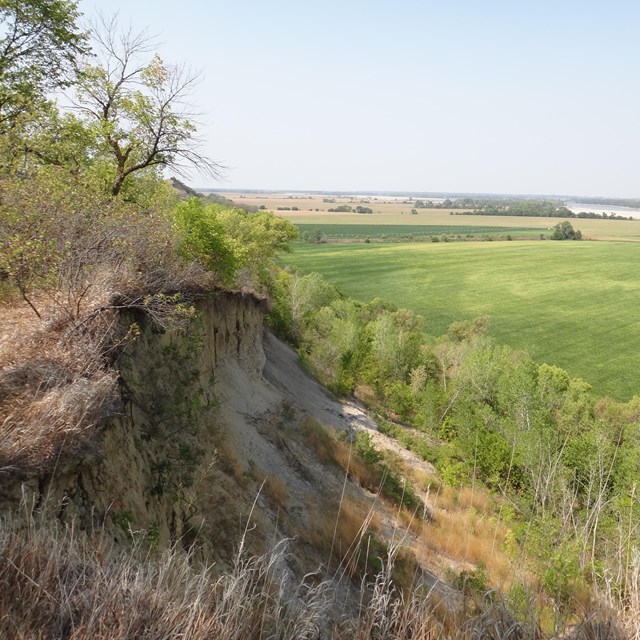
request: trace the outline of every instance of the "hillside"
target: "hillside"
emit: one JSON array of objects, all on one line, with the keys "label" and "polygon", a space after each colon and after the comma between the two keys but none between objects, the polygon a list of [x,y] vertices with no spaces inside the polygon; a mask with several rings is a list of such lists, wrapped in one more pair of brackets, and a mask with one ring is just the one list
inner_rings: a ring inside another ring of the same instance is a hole
[{"label": "hillside", "polygon": [[[99,412],[80,412],[64,398],[77,402],[79,379],[51,378],[52,371],[63,364],[54,358],[25,360],[5,366],[0,374],[5,428],[2,441],[0,503],[4,520],[0,550],[9,563],[0,573],[6,584],[20,585],[22,576],[39,583],[42,577],[13,569],[12,546],[23,531],[46,531],[54,538],[71,529],[78,548],[94,539],[110,555],[131,547],[160,559],[164,550],[182,548],[198,564],[216,562],[216,574],[232,570],[240,543],[248,554],[267,554],[277,541],[295,537],[277,569],[293,586],[310,573],[330,580],[342,600],[335,621],[357,617],[358,581],[351,582],[368,563],[379,563],[393,547],[404,548],[412,568],[405,579],[415,586],[422,584],[454,605],[451,588],[431,571],[443,577],[447,558],[421,565],[415,555],[415,536],[395,508],[362,486],[354,469],[342,469],[351,453],[334,439],[327,427],[351,436],[356,430],[373,434],[379,449],[398,449],[398,444],[376,431],[376,425],[357,404],[333,400],[328,392],[298,366],[296,354],[271,334],[262,332],[263,301],[249,294],[219,292],[198,297],[199,321],[188,329],[160,332],[139,317],[140,335],[120,351],[107,378],[119,377],[109,399],[93,396],[93,404],[102,403]],[[27,608],[19,615],[9,602],[1,598],[3,637],[44,631],[51,622],[44,613],[35,621]],[[43,334],[26,332],[19,313],[4,309],[5,332],[0,355],[4,363],[21,343],[43,343]],[[30,416],[58,414],[58,424],[33,421],[29,431],[6,430],[17,404],[27,403]],[[431,466],[404,452],[411,467],[433,473]],[[81,610],[65,624],[84,629],[86,611]],[[60,575],[61,585],[65,599],[79,597]],[[419,511],[433,518],[434,505],[429,501]],[[23,453],[26,446],[40,455],[31,457]],[[133,320],[125,314],[119,321],[125,326]],[[332,446],[337,458],[327,455]]]},{"label": "hillside", "polygon": [[[530,341],[588,356],[594,367],[612,366],[611,389],[623,390],[621,361],[628,362],[625,381],[634,393],[633,277],[628,268],[638,236],[637,221],[602,215],[553,229],[554,239],[624,239],[629,246],[613,261],[605,243],[543,243],[556,217],[466,216],[449,200],[430,208],[414,199],[237,194],[239,205],[213,191],[204,196],[170,174],[219,182],[229,170],[211,155],[191,99],[199,78],[188,65],[163,61],[155,37],[103,16],[85,28],[78,0],[24,0],[0,3],[0,638],[11,640],[427,640],[639,640],[640,631],[640,395],[623,402],[598,395],[589,378],[540,361],[527,342],[509,344],[509,326],[494,334],[485,301],[494,302],[506,321],[510,304],[529,297],[540,314],[566,296],[562,334],[527,316],[539,331]],[[302,230],[310,260],[318,250],[352,286],[352,298],[320,275],[281,267],[299,233],[293,221],[327,227]],[[587,338],[579,307],[593,303],[589,330],[611,328],[601,308],[625,300],[617,354],[609,363]],[[279,145],[254,151],[262,182],[285,166]],[[346,236],[363,240],[344,257],[320,248],[325,233],[341,237],[344,221],[353,223]],[[590,288],[573,285],[579,254],[598,266]],[[243,99],[233,118],[268,103],[228,90],[220,105]],[[428,238],[429,254],[448,258],[450,272],[419,263]],[[254,146],[260,140],[246,127],[266,120],[256,118],[228,129]],[[435,329],[428,326],[439,284],[446,300]],[[470,258],[481,253],[495,269],[484,279]],[[534,206],[552,216],[569,214],[552,202]],[[358,170],[367,166],[333,150],[333,157]],[[533,205],[511,202],[508,213],[531,213]],[[522,276],[500,272],[508,261],[522,265]],[[232,29],[218,29],[218,37],[201,39],[214,48]],[[301,156],[288,154],[299,170],[313,171]],[[398,300],[399,278],[408,283],[409,299]],[[228,67],[238,47],[229,47],[219,59]],[[353,259],[360,251],[371,259],[362,271]],[[400,238],[412,243],[393,247],[386,241]],[[296,127],[292,118],[276,137]]]}]

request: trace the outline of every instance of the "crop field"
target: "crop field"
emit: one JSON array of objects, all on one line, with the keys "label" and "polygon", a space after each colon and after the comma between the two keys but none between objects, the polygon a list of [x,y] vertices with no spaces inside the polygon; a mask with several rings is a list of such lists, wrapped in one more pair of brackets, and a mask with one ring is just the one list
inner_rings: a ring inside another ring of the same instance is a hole
[{"label": "crop field", "polygon": [[284,257],[284,262],[306,272],[318,271],[352,297],[365,301],[380,297],[399,306],[415,310],[426,318],[428,332],[436,336],[444,333],[451,322],[486,314],[491,317],[490,333],[498,342],[528,350],[536,361],[559,365],[573,376],[586,379],[598,394],[625,400],[640,392],[640,282],[635,268],[640,262],[640,245],[627,242],[559,242],[539,241],[370,244],[359,243],[296,244],[293,253]]},{"label": "crop field", "polygon": [[516,237],[525,237],[532,236],[539,237],[541,229],[523,227],[487,226],[425,225],[353,224],[297,224],[301,234],[313,233],[319,230],[324,238],[337,240],[346,239],[362,239],[366,238],[384,240],[420,238],[436,236],[440,237],[444,236],[459,239],[473,237],[478,238],[487,237],[505,237],[509,235]]},{"label": "crop field", "polygon": [[[324,202],[325,197],[321,196],[274,194],[225,194],[239,204],[266,208],[296,224],[323,225],[347,224],[352,225],[394,225],[464,227],[533,228],[544,234],[563,219],[498,216],[483,216],[461,215],[459,210],[439,209],[418,209],[416,215],[411,215],[412,202],[398,198],[378,197],[335,197],[331,203]],[[580,230],[585,238],[603,240],[619,240],[640,242],[640,220],[629,221],[576,219],[570,222]],[[348,205],[354,208],[359,205],[370,207],[374,213],[366,214],[329,212],[328,208],[335,208],[341,205]]]}]

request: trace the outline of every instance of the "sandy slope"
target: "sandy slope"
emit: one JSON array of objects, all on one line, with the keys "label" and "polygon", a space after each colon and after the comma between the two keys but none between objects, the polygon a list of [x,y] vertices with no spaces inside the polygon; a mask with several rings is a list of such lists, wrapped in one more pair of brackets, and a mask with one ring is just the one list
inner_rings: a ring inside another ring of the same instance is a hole
[{"label": "sandy slope", "polygon": [[[390,542],[401,542],[409,533],[398,526],[396,509],[385,505],[351,479],[346,483],[344,471],[322,461],[297,438],[295,433],[300,416],[307,415],[327,426],[344,431],[365,430],[370,434],[377,448],[392,450],[405,461],[408,467],[419,467],[430,473],[435,473],[433,467],[404,449],[394,440],[378,432],[376,422],[356,402],[335,400],[325,388],[299,366],[297,354],[267,331],[264,337],[266,363],[261,376],[251,376],[232,359],[226,362],[218,374],[215,387],[219,405],[219,414],[230,442],[247,474],[277,476],[287,488],[287,526],[281,514],[279,522],[289,536],[314,525],[314,520],[323,512],[333,519],[332,511],[342,491],[358,503],[374,508],[385,538]],[[449,588],[424,566],[423,584],[451,597]],[[296,416],[285,425],[282,421],[283,406],[288,406]],[[258,503],[265,508],[269,505],[268,496],[260,496]],[[327,559],[318,556],[306,560],[322,563]],[[276,519],[272,517],[272,523],[277,527]]]},{"label": "sandy slope", "polygon": [[369,433],[375,446],[379,449],[392,451],[411,467],[418,468],[427,473],[435,474],[436,470],[431,464],[422,460],[402,447],[393,439],[379,432],[375,421],[369,417],[362,406],[351,400],[335,400],[330,397],[326,389],[300,367],[297,354],[286,345],[268,332],[264,340],[264,347],[267,360],[263,376],[275,387],[298,409],[307,413],[320,422],[341,430],[359,429]]}]

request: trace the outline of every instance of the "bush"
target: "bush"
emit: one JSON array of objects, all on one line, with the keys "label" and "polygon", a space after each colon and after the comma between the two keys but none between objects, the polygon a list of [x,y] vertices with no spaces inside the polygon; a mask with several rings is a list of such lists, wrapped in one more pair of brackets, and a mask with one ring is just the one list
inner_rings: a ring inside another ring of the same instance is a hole
[{"label": "bush", "polygon": [[191,198],[176,207],[174,217],[177,232],[180,239],[180,251],[184,258],[201,262],[206,268],[216,273],[220,278],[222,282],[230,282],[236,274],[239,267],[239,260],[233,248],[225,238],[224,228],[221,222],[215,215],[215,209],[208,206],[199,198]]}]

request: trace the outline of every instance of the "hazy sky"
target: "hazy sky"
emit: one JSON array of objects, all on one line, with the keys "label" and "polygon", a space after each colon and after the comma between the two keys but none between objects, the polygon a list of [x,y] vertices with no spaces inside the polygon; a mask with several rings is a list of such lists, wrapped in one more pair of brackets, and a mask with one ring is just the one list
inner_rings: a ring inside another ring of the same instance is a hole
[{"label": "hazy sky", "polygon": [[[121,21],[160,36],[162,57],[169,62],[185,62],[203,73],[194,98],[206,124],[202,129],[210,156],[227,166],[226,181],[211,186],[234,188],[432,191],[640,196],[640,3],[636,0],[394,0],[183,0],[80,0],[85,17],[118,12]],[[191,183],[206,186],[195,174]]]}]

